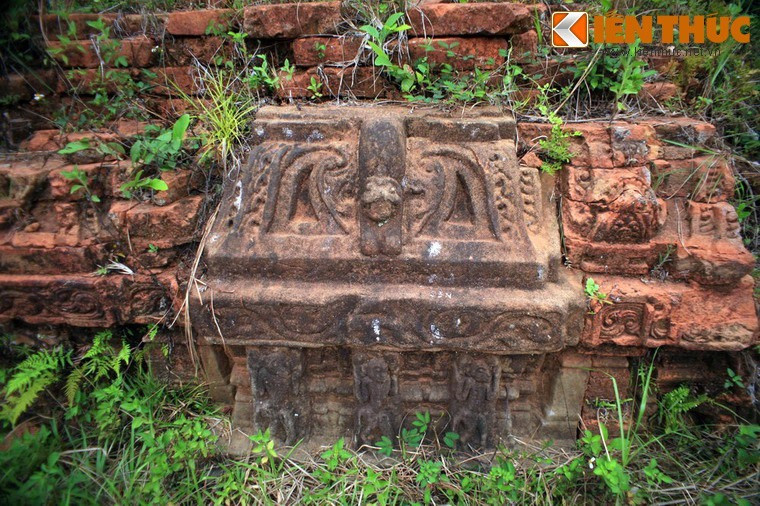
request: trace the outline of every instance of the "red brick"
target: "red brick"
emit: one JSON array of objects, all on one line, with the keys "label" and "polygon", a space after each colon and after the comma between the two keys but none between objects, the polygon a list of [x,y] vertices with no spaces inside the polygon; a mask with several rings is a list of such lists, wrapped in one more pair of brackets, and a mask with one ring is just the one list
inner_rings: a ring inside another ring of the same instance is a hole
[{"label": "red brick", "polygon": [[648,124],[635,124],[618,122],[610,126],[611,145],[613,153],[613,160],[615,167],[624,167],[645,165],[654,160],[656,152],[654,148],[659,145],[654,128]]},{"label": "red brick", "polygon": [[588,346],[611,342],[621,346],[637,346],[658,347],[664,345],[673,345],[688,349],[703,350],[742,350],[757,343],[758,320],[752,295],[754,287],[754,280],[748,275],[730,289],[720,291],[702,288],[698,285],[672,282],[644,282],[638,279],[595,275],[594,280],[601,286],[600,290],[610,296],[614,304],[592,304],[593,313],[588,314],[581,342]]},{"label": "red brick", "polygon": [[97,276],[90,274],[68,275],[0,275],[0,321],[19,319],[32,324],[64,324],[86,327],[109,327],[118,323],[148,323],[156,321],[173,307],[178,288],[173,274],[166,273],[155,276],[139,273],[134,276],[111,275]]},{"label": "red brick", "polygon": [[244,30],[252,38],[261,38],[284,39],[295,38],[306,35],[333,34],[337,33],[337,26],[341,21],[340,2],[316,2],[314,3],[295,3],[268,5],[259,5],[246,7],[244,13]]},{"label": "red brick", "polygon": [[151,12],[153,13],[139,14],[119,14],[112,24],[111,36],[122,37],[140,35],[148,35],[154,37],[163,39],[168,16],[168,14]]},{"label": "red brick", "polygon": [[232,55],[232,50],[230,46],[226,44],[223,38],[212,36],[214,37],[190,38],[175,39],[174,41],[166,41],[163,46],[163,49],[167,65],[174,66],[182,66],[193,65],[196,60],[208,64],[214,62],[215,57],[220,56],[224,59],[229,59]]},{"label": "red brick", "polygon": [[55,233],[49,232],[34,232],[30,233],[24,232],[16,232],[11,239],[11,243],[14,248],[24,248],[47,249],[55,248],[59,241],[58,241]]},{"label": "red brick", "polygon": [[669,101],[676,98],[680,95],[680,90],[678,86],[670,82],[657,82],[655,83],[644,83],[641,90],[639,91],[638,96],[642,101],[648,105],[655,107],[663,106]]},{"label": "red brick", "polygon": [[[606,126],[593,123],[576,123],[565,125],[564,130],[569,133],[580,132],[580,136],[569,136],[570,150],[573,155],[571,163],[576,166],[599,168],[614,168],[610,133]],[[519,123],[518,128],[521,139],[531,147],[537,144],[538,140],[549,134],[551,128],[549,124],[525,123]]]},{"label": "red brick", "polygon": [[167,32],[173,35],[192,36],[198,36],[205,35],[210,26],[216,27],[221,24],[221,30],[226,33],[232,26],[231,22],[234,12],[232,9],[210,9],[206,10],[177,11],[169,13],[166,28]]},{"label": "red brick", "polygon": [[134,79],[138,74],[130,69],[125,69],[111,70],[110,79],[105,79],[100,68],[92,68],[90,69],[78,69],[70,71],[68,77],[68,81],[62,80],[58,82],[57,92],[61,94],[68,94],[76,92],[86,94],[93,93],[95,89],[104,86],[107,92],[113,94],[119,92],[119,86],[118,82],[125,82],[130,78]]},{"label": "red brick", "polygon": [[64,324],[87,327],[109,327],[118,322],[114,309],[120,305],[119,295],[121,277],[100,277],[84,274],[79,276],[63,275],[50,276],[28,275],[0,275],[0,321],[8,321],[18,319],[33,324]]},{"label": "red brick", "polygon": [[533,23],[533,14],[531,8],[524,5],[505,2],[497,3],[439,4],[430,4],[408,11],[409,23],[417,36],[438,36],[481,35],[501,35],[519,33],[529,30]]},{"label": "red brick", "polygon": [[92,21],[103,20],[105,26],[110,29],[110,36],[117,37],[150,34],[161,35],[167,20],[167,15],[160,13],[141,14],[87,13],[72,13],[68,15],[68,20],[53,14],[42,16],[42,24],[49,40],[56,40],[56,36],[60,34],[68,34],[68,22],[75,23],[76,33],[74,39],[87,40],[90,36],[99,34],[101,31],[86,24]]},{"label": "red brick", "polygon": [[[99,67],[101,62],[95,44],[89,40],[83,40],[64,47],[60,42],[49,42],[48,47],[53,50],[64,49],[64,51],[53,56],[57,60],[65,67],[75,67],[94,68]],[[118,56],[125,56],[128,66],[133,67],[148,67],[153,63],[157,55],[153,51],[155,45],[152,39],[145,36],[140,36],[118,41],[120,45]],[[68,61],[63,61],[65,56]]]},{"label": "red brick", "polygon": [[37,130],[30,137],[21,143],[20,148],[27,152],[32,151],[51,151],[60,149],[60,144],[59,140],[62,136],[60,130]]},{"label": "red brick", "polygon": [[280,72],[280,88],[276,93],[282,98],[314,98],[314,92],[308,89],[313,78],[322,85],[319,91],[324,97],[346,97],[367,98],[384,97],[395,92],[376,68],[370,67],[349,67],[343,68],[327,67],[322,70],[322,76],[314,68],[304,71],[296,71],[289,81],[285,73]]},{"label": "red brick", "polygon": [[[744,246],[740,232],[740,225],[735,208],[729,202],[707,203],[688,201],[680,229],[675,233],[678,237],[676,255],[671,255],[672,265],[669,271],[674,278],[693,279],[702,284],[729,285],[738,283],[741,278],[752,271],[755,265],[754,257]],[[680,208],[680,204],[676,201],[671,204]]]},{"label": "red brick", "polygon": [[685,144],[705,147],[709,147],[713,145],[716,138],[716,128],[712,125],[692,118],[684,117],[668,117],[664,119],[654,118],[650,121],[660,140],[669,140],[679,142]]},{"label": "red brick", "polygon": [[657,194],[665,198],[680,197],[687,197],[700,202],[712,202],[725,201],[733,195],[734,187],[734,181],[733,170],[728,160],[721,157],[711,156],[700,156],[692,159],[680,160],[673,160],[654,164],[652,178]]},{"label": "red brick", "polygon": [[102,166],[99,162],[94,164],[65,166],[50,172],[48,176],[48,180],[50,191],[49,198],[55,200],[81,200],[85,199],[85,192],[81,190],[71,194],[71,187],[78,183],[64,177],[63,172],[78,169],[84,172],[87,178],[90,191],[94,194],[99,196],[103,196],[102,174]]},{"label": "red brick", "polygon": [[596,241],[567,231],[563,237],[568,259],[572,265],[588,273],[611,273],[635,276],[647,276],[652,269],[668,252],[668,247],[675,248],[677,237],[661,238],[657,237],[647,242],[638,244],[615,244]]},{"label": "red brick", "polygon": [[512,49],[511,57],[516,60],[529,59],[534,58],[536,55],[538,44],[538,34],[534,29],[526,32],[513,35],[510,39],[510,46]]},{"label": "red brick", "polygon": [[125,303],[118,306],[119,320],[123,322],[147,324],[159,321],[169,311],[179,309],[177,304],[179,289],[175,275],[171,272],[165,272],[155,275],[139,274],[133,277],[124,277],[120,292]]},{"label": "red brick", "polygon": [[[471,70],[475,68],[484,69],[493,69],[504,63],[504,57],[500,55],[498,51],[507,49],[507,43],[505,39],[495,38],[455,38],[421,39],[409,39],[409,52],[413,62],[426,56],[429,63],[440,64],[447,63],[459,70]],[[449,56],[450,51],[453,55]]]},{"label": "red brick", "polygon": [[35,161],[16,161],[0,162],[0,193],[4,198],[30,203],[33,198],[45,187],[48,173],[52,170],[63,166],[63,162],[59,159],[55,159],[47,163],[39,160]]},{"label": "red brick", "polygon": [[48,37],[52,40],[57,34],[68,34],[68,29],[69,23],[73,23],[76,28],[74,39],[86,40],[90,35],[94,35],[101,32],[86,23],[102,19],[106,27],[111,27],[117,18],[117,14],[79,13],[70,13],[67,20],[54,14],[49,14],[42,17],[42,24]]},{"label": "red brick", "polygon": [[183,67],[169,67],[152,69],[157,76],[150,81],[153,86],[151,91],[158,94],[167,95],[177,95],[180,90],[188,95],[198,93],[199,87],[197,69],[192,66],[187,66]]},{"label": "red brick", "polygon": [[[360,52],[362,45],[362,37],[341,36],[343,37],[306,37],[297,39],[293,41],[293,45],[294,61],[295,65],[309,67],[322,64],[327,65],[333,65],[354,60]],[[324,50],[320,52],[317,45],[324,45]]]},{"label": "red brick", "polygon": [[152,199],[155,204],[161,206],[169,204],[187,196],[190,188],[191,181],[193,174],[192,170],[176,170],[163,172],[161,178],[168,185],[168,190],[156,192]]},{"label": "red brick", "polygon": [[392,89],[385,79],[380,73],[378,69],[371,67],[348,67],[344,68],[324,68],[323,91],[324,96],[343,97],[370,98],[384,97],[392,93]]},{"label": "red brick", "polygon": [[313,77],[316,81],[322,83],[316,71],[310,70],[308,71],[296,71],[290,76],[284,72],[279,72],[279,87],[276,92],[279,97],[284,99],[297,98],[311,98],[313,94],[308,88]]},{"label": "red brick", "polygon": [[131,206],[118,203],[111,207],[111,213],[120,218],[120,228],[126,225],[131,238],[151,243],[160,248],[166,248],[187,243],[193,241],[198,216],[203,200],[203,196],[191,196],[165,206],[157,206],[146,203],[141,203]]},{"label": "red brick", "polygon": [[82,247],[58,247],[47,249],[41,248],[14,246],[0,246],[0,272],[8,274],[12,273],[23,274],[55,274],[79,272],[92,272],[97,267],[87,249]]},{"label": "red brick", "polygon": [[12,73],[0,78],[0,94],[4,97],[15,97],[20,101],[27,101],[32,99],[33,94],[32,90],[24,76],[20,74]]}]

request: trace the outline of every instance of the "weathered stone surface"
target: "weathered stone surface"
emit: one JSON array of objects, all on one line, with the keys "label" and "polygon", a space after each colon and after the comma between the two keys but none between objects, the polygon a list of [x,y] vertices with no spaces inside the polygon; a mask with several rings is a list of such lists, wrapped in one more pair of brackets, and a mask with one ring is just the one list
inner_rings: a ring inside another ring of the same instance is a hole
[{"label": "weathered stone surface", "polygon": [[[598,169],[569,166],[562,171],[561,178],[564,241],[570,261],[587,272],[645,275],[655,268],[676,279],[692,279],[704,284],[723,285],[737,282],[752,270],[754,260],[740,240],[738,216],[733,206],[724,201],[730,186],[724,180],[734,180],[726,163],[719,163],[706,170],[701,182],[693,183],[688,175],[679,179],[680,186],[676,187],[676,174],[667,174],[655,181],[647,167],[630,167],[623,169]],[[646,152],[636,137],[645,138],[651,133],[639,128],[640,133],[627,136],[625,140],[613,141],[614,150],[624,159],[635,160],[637,153],[644,156]],[[685,159],[686,164],[705,165],[694,159]],[[671,194],[659,190],[664,186],[668,187]],[[655,174],[662,174],[660,167],[655,169]],[[708,170],[718,175],[710,176]]]},{"label": "weathered stone surface", "polygon": [[745,277],[737,285],[720,290],[680,283],[651,281],[647,282],[638,279],[607,276],[593,276],[595,280],[614,302],[613,304],[592,304],[593,313],[588,314],[582,341],[585,346],[592,346],[611,343],[621,346],[637,346],[656,347],[667,345],[698,350],[741,350],[757,342],[758,320],[752,295],[754,283],[751,277]]},{"label": "weathered stone surface", "polygon": [[17,202],[20,207],[28,205],[45,189],[49,172],[64,167],[65,163],[60,158],[48,161],[40,160],[12,160],[0,162],[0,200],[12,200]]},{"label": "weathered stone surface", "polygon": [[249,431],[268,426],[274,438],[290,444],[301,438],[323,441],[345,436],[358,444],[373,444],[383,436],[394,437],[402,427],[408,428],[414,413],[425,407],[437,425],[436,430],[455,430],[461,435],[460,443],[467,447],[490,446],[505,442],[508,434],[523,438],[549,437],[566,444],[573,441],[591,359],[574,354],[550,355],[497,355],[376,351],[336,348],[248,347],[246,362],[234,357],[230,386],[235,386],[234,426]]},{"label": "weathered stone surface", "polygon": [[243,26],[246,33],[252,38],[270,38],[274,39],[289,38],[295,38],[306,35],[332,34],[337,33],[337,27],[341,21],[340,2],[315,2],[313,3],[296,3],[250,6],[245,8]]},{"label": "weathered stone surface", "polygon": [[[229,230],[219,227],[210,235],[210,263],[218,259],[235,274],[261,270],[266,277],[299,278],[306,268],[311,280],[384,280],[403,279],[426,284],[434,273],[433,282],[459,286],[468,278],[487,286],[517,283],[526,287],[539,287],[555,277],[559,255],[552,208],[545,203],[538,171],[515,166],[513,140],[501,136],[513,132],[512,122],[496,116],[477,119],[436,117],[418,110],[413,114],[385,108],[323,109],[305,121],[295,108],[263,109],[257,116],[263,120],[254,130],[262,143],[253,150],[250,168],[241,175],[242,181],[230,194],[222,214]],[[358,133],[363,115],[397,115],[405,126],[408,158],[403,196],[405,244],[399,258],[368,258],[352,246],[357,234],[356,174]],[[284,169],[313,175],[291,189],[267,168],[273,156]],[[260,236],[250,251],[236,262],[228,262],[230,253],[249,247],[250,237]],[[326,167],[315,173],[311,170],[314,158]],[[277,261],[272,261],[270,251],[277,251]],[[301,201],[313,191],[317,192],[305,202]],[[248,232],[228,233],[246,227]],[[464,150],[456,144],[469,142]],[[330,180],[313,179],[317,174]]]},{"label": "weathered stone surface", "polygon": [[[513,120],[492,108],[448,115],[435,110],[396,108],[269,108],[258,111],[250,165],[226,185],[224,203],[206,244],[207,292],[194,312],[194,325],[207,345],[246,347],[253,404],[251,427],[271,426],[277,438],[287,443],[306,437],[353,434],[358,445],[398,431],[406,413],[427,402],[448,414],[465,445],[493,446],[513,430],[524,435],[537,431],[570,440],[580,408],[578,399],[561,411],[562,387],[584,381],[585,373],[543,364],[543,356],[576,344],[582,318],[579,279],[559,267],[558,231],[549,197],[554,181],[516,163]],[[538,382],[554,385],[557,393],[545,402],[532,396]],[[234,383],[239,392],[244,370],[238,367]]]},{"label": "weathered stone surface", "polygon": [[4,245],[0,247],[0,273],[52,274],[87,272],[91,272],[98,268],[90,251],[83,247],[63,248],[52,248],[52,249]]},{"label": "weathered stone surface", "polygon": [[529,30],[532,26],[533,11],[527,5],[504,2],[497,3],[481,3],[459,4],[440,3],[424,5],[419,9],[413,9],[408,12],[409,21],[415,34],[421,36],[499,35],[519,33]]}]

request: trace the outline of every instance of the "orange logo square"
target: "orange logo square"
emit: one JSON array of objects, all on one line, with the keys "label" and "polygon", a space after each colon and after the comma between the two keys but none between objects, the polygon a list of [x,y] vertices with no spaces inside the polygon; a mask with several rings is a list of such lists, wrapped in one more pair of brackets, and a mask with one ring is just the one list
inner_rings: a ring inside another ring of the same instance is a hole
[{"label": "orange logo square", "polygon": [[556,12],[552,14],[552,46],[557,47],[578,48],[587,47],[588,43],[588,14],[585,12]]}]

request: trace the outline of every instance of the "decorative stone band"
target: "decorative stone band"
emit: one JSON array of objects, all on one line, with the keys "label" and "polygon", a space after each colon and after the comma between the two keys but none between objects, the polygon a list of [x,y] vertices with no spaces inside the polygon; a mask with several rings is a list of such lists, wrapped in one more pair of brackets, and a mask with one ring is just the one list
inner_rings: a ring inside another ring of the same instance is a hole
[{"label": "decorative stone band", "polygon": [[482,351],[517,354],[556,351],[576,344],[581,329],[583,308],[576,289],[581,280],[568,272],[561,276],[561,282],[539,290],[445,287],[409,285],[276,282],[248,280],[231,283],[220,280],[209,280],[209,288],[213,293],[213,316],[210,311],[211,292],[202,295],[207,306],[194,311],[194,324],[207,343],[234,345],[262,345],[315,347],[345,346],[369,349]]}]

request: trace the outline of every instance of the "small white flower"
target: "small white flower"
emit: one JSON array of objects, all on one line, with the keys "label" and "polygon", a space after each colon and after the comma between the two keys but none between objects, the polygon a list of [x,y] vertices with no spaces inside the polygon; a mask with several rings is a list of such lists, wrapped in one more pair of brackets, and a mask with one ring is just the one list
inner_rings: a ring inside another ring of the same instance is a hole
[{"label": "small white flower", "polygon": [[33,97],[34,102],[35,101],[39,101],[45,97],[45,94],[35,93]]},{"label": "small white flower", "polygon": [[159,46],[156,46],[150,50],[152,51],[150,52],[155,53],[160,50],[160,47]]},{"label": "small white flower", "polygon": [[593,470],[594,468],[595,457],[593,457],[588,461],[589,468]]}]

